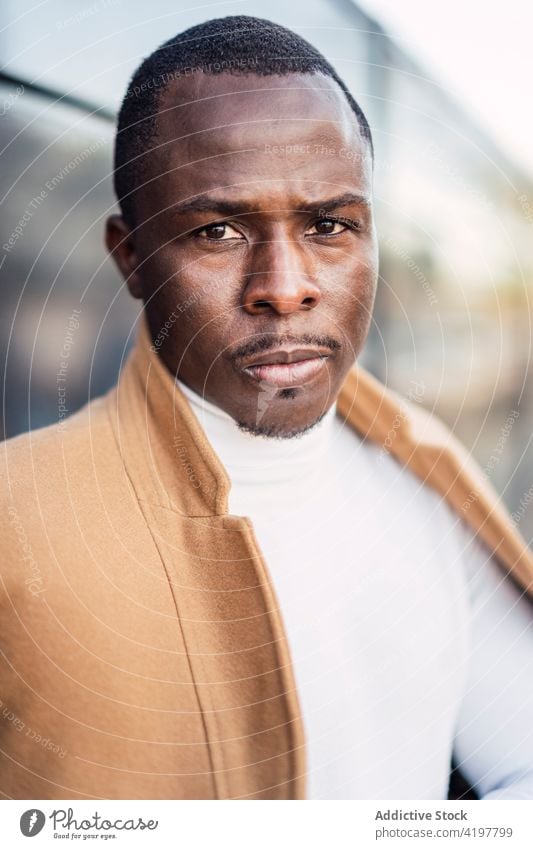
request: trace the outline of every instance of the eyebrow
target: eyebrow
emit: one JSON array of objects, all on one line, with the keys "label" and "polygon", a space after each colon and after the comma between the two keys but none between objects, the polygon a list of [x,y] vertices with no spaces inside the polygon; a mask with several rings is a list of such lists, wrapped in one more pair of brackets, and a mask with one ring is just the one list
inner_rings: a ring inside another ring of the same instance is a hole
[{"label": "eyebrow", "polygon": [[[236,215],[257,212],[257,206],[250,201],[242,200],[229,201],[207,195],[201,195],[176,204],[171,209],[171,213],[183,214],[189,212],[210,212],[226,216]],[[321,200],[302,204],[297,211],[326,213],[343,206],[356,205],[370,207],[370,198],[358,193],[347,193],[325,200]]]}]

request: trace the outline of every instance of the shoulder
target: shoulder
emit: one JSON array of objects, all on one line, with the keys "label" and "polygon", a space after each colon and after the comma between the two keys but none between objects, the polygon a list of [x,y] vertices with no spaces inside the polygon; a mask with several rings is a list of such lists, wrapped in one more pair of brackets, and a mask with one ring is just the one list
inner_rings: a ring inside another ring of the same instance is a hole
[{"label": "shoulder", "polygon": [[508,514],[494,488],[479,466],[450,428],[435,414],[424,407],[425,385],[414,383],[403,397],[386,386],[362,367],[357,366],[352,372],[339,397],[341,410],[352,426],[364,438],[376,444],[379,452],[387,454],[401,465],[406,467],[427,487],[435,490],[476,530],[480,530],[483,537],[493,537],[502,532],[513,539],[512,544],[517,550],[524,547],[524,542],[513,532]]},{"label": "shoulder", "polygon": [[463,459],[469,455],[449,427],[432,411],[425,408],[426,385],[421,381],[413,381],[403,395],[387,386],[362,366],[356,363],[349,372],[339,394],[337,404],[339,411],[360,435],[381,446],[387,452],[401,460],[409,458],[407,452],[415,450],[430,453],[432,449],[439,451],[446,450]]},{"label": "shoulder", "polygon": [[107,395],[92,400],[66,420],[24,433],[3,442],[0,446],[0,491],[3,498],[9,497],[9,493],[26,484],[45,479],[52,485],[58,476],[64,476],[61,458],[77,458],[80,465],[91,450],[91,445],[99,445],[112,435],[106,409]]},{"label": "shoulder", "polygon": [[93,400],[63,422],[54,424],[19,435],[0,444],[0,549],[5,553],[14,546],[19,550],[21,543],[29,543],[32,536],[41,536],[46,528],[60,524],[63,517],[69,512],[72,489],[91,488],[88,482],[97,470],[117,451],[106,408],[107,395]]}]

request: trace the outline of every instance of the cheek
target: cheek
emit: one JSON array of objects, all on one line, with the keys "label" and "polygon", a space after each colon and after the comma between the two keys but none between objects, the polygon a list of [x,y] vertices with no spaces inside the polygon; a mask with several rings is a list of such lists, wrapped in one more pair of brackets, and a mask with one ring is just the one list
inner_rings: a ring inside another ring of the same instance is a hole
[{"label": "cheek", "polygon": [[376,289],[377,269],[372,252],[364,254],[360,253],[355,261],[352,257],[348,261],[328,270],[324,278],[324,289],[328,294],[324,301],[324,305],[329,317],[336,325],[347,341],[350,359],[359,354],[366,339],[371,322]]},{"label": "cheek", "polygon": [[371,321],[376,289],[376,275],[375,270],[364,267],[355,275],[353,288],[350,294],[350,302],[349,313],[351,317],[351,324],[355,329],[358,336],[366,334]]},{"label": "cheek", "polygon": [[192,249],[162,253],[160,265],[161,271],[168,276],[172,276],[176,290],[182,292],[185,298],[191,296],[203,300],[208,309],[210,303],[216,304],[219,308],[230,303],[235,296],[239,283],[243,276],[242,263],[236,252],[201,253]]},{"label": "cheek", "polygon": [[222,274],[203,260],[185,251],[170,250],[161,250],[157,256],[143,267],[144,289],[146,294],[161,313],[168,313],[175,309],[183,322],[197,324],[199,316],[203,316],[204,321],[223,308],[228,296],[228,276]]},{"label": "cheek", "polygon": [[372,251],[358,251],[357,255],[346,255],[322,265],[319,278],[326,301],[336,310],[342,309],[347,315],[359,310],[363,307],[371,308],[374,296],[377,278],[377,268],[375,256]]},{"label": "cheek", "polygon": [[200,363],[206,371],[218,368],[224,359],[228,345],[238,331],[236,327],[240,311],[216,294],[212,285],[205,289],[201,286],[196,288],[183,303],[179,322],[182,344],[185,348],[187,359],[197,367]]},{"label": "cheek", "polygon": [[240,301],[239,290],[234,281],[223,275],[213,274],[205,274],[196,276],[180,277],[176,287],[176,295],[181,298],[187,322],[194,327],[195,332],[200,333],[204,336],[207,331],[212,336],[222,337],[226,335],[231,324],[237,319],[240,312]]}]

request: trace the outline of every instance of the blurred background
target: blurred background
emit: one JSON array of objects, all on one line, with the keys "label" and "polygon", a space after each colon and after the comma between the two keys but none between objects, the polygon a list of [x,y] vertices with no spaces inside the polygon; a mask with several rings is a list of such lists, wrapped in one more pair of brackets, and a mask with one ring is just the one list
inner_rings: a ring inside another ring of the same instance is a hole
[{"label": "blurred background", "polygon": [[[311,0],[213,3],[191,10],[182,2],[154,0],[147,5],[119,0],[20,2],[3,0],[0,11],[0,190],[2,203],[0,353],[3,370],[2,438],[59,420],[58,388],[62,386],[69,413],[115,383],[122,359],[132,342],[139,305],[130,298],[104,249],[102,225],[114,206],[111,175],[115,115],[134,67],[162,41],[201,20],[232,14],[258,15],[283,23],[314,43],[338,69],[367,114],[373,131],[376,153],[375,189],[381,256],[381,271],[374,322],[362,363],[389,386],[440,415],[472,452],[509,507],[528,541],[533,536],[533,445],[533,382],[530,375],[533,208],[533,155],[530,87],[533,71],[530,45],[533,10],[527,3],[510,0],[503,8],[481,3],[374,0]],[[66,350],[69,358],[66,376],[59,371]]]}]

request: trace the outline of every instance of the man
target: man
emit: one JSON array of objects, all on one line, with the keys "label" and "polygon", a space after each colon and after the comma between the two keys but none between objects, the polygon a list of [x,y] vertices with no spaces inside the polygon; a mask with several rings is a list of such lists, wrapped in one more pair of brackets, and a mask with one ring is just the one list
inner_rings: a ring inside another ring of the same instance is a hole
[{"label": "man", "polygon": [[355,364],[371,321],[378,265],[372,206],[372,139],[365,116],[325,59],[297,35],[267,21],[237,16],[196,26],[157,49],[137,70],[122,104],[117,133],[115,183],[121,214],[110,216],[105,240],[133,296],[144,302],[138,339],[115,387],[62,424],[13,439],[5,445],[5,531],[3,537],[1,791],[14,798],[446,798],[452,755],[482,798],[533,798],[533,636],[530,600],[533,558],[501,504],[453,437],[418,404],[403,402]]}]

